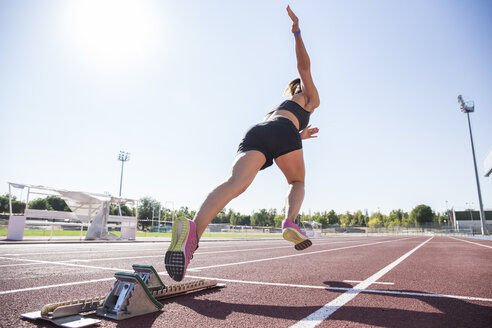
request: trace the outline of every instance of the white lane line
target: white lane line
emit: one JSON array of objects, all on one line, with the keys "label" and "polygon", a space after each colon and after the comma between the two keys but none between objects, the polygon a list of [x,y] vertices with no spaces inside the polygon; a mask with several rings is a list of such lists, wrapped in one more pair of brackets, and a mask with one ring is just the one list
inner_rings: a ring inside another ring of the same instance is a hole
[{"label": "white lane line", "polygon": [[16,264],[12,264],[0,265],[0,267],[13,267],[26,266],[30,266],[43,264],[45,263],[18,263]]},{"label": "white lane line", "polygon": [[[69,251],[55,251],[46,249],[44,252],[18,253],[10,253],[0,254],[0,256],[19,256],[42,255],[46,255],[48,251],[50,253],[48,255],[55,254],[77,254],[100,253],[108,253],[108,247],[98,249],[77,250]],[[251,246],[252,244],[259,247],[264,246],[271,246],[274,241],[267,243],[260,241],[250,241],[252,242],[233,243],[225,242],[224,241],[225,245],[201,245],[200,248],[201,250],[216,248],[229,248],[232,246],[239,246],[246,245]],[[129,252],[156,251],[154,252],[160,251],[165,252],[166,248],[157,248],[131,249],[111,249],[110,252]],[[331,241],[330,242],[314,243],[317,245],[322,245],[334,243],[341,243],[345,242],[358,241],[356,240],[340,240],[335,242]],[[274,240],[278,243],[285,244],[285,242],[282,238],[282,240]],[[162,244],[166,246],[169,245],[169,242]],[[136,246],[134,245],[128,245],[131,246]]]},{"label": "white lane line", "polygon": [[[139,259],[161,257],[164,255],[160,254],[159,255],[137,256],[118,257],[80,260],[75,259],[66,261],[50,262],[51,263],[57,263],[59,264],[77,262],[81,262],[108,261],[120,260]],[[225,251],[203,252],[197,252],[196,255],[216,254],[227,253],[247,252],[256,251],[264,251],[264,248],[251,248],[247,249],[243,249]],[[311,254],[319,252],[323,252],[335,250],[345,249],[344,247],[314,252],[300,254],[281,256],[282,257],[270,258],[271,259],[277,259],[287,257]],[[209,267],[194,268],[190,268],[187,270],[197,272],[214,266],[207,266]],[[268,250],[275,249],[288,248],[292,248],[292,245],[288,246],[269,247]],[[243,262],[240,264],[246,263],[257,262],[261,262],[269,259],[261,259],[259,260],[254,260],[247,262]],[[326,243],[322,245],[344,243],[347,241],[335,241],[337,242]],[[348,248],[357,247],[361,247],[358,245],[354,246],[348,246]],[[30,260],[18,259],[20,261],[34,261]],[[377,242],[379,243],[388,242],[388,241]],[[7,265],[14,266],[14,264],[9,264]],[[224,266],[223,264],[217,266]],[[43,264],[41,262],[37,264]],[[231,263],[226,265],[232,265]],[[371,244],[365,244],[368,245],[373,245]]]},{"label": "white lane line", "polygon": [[387,240],[379,242],[361,244],[342,247],[325,250],[316,251],[310,252],[305,252],[301,253],[282,256],[259,259],[253,260],[222,264],[214,265],[199,267],[193,267],[192,270],[201,270],[205,269],[222,267],[253,263],[283,259],[293,257],[310,255],[335,251],[360,247],[369,246],[385,243],[406,240],[417,237],[410,237],[412,238],[407,238]]},{"label": "white lane line", "polygon": [[115,271],[127,271],[132,272],[132,270],[124,270],[116,268],[106,267],[104,267],[85,265],[68,263],[52,261],[32,260],[24,259],[10,258],[4,257],[0,257],[0,259],[6,259],[16,261],[25,261],[40,264],[55,264],[65,266],[78,267],[94,269],[108,270]]},{"label": "white lane line", "polygon": [[467,296],[453,295],[418,292],[413,292],[393,290],[385,290],[363,289],[357,290],[353,288],[319,286],[311,285],[305,285],[282,283],[261,282],[219,278],[215,277],[195,276],[187,276],[187,278],[200,279],[205,279],[242,284],[263,285],[267,286],[288,287],[298,288],[321,289],[332,291],[354,291],[358,293],[372,293],[377,294],[400,295],[420,297],[426,297],[449,298],[473,301],[492,302],[492,298],[486,298]]},{"label": "white lane line", "polygon": [[428,242],[435,237],[431,237],[390,264],[368,278],[357,285],[352,289],[348,290],[343,294],[339,296],[318,310],[303,319],[291,327],[297,328],[302,327],[315,327],[324,321],[340,308],[357,296],[360,292],[368,287],[379,279],[395,267]]},{"label": "white lane line", "polygon": [[68,286],[83,284],[100,282],[105,281],[113,280],[116,278],[112,277],[110,278],[106,278],[91,280],[82,281],[66,283],[57,284],[44,286],[34,287],[21,289],[2,291],[0,291],[0,295],[30,291],[45,289],[52,288]]},{"label": "white lane line", "polygon": [[[294,284],[251,281],[200,276],[195,276],[187,275],[187,278],[198,279],[205,279],[242,284],[263,285],[267,286],[286,287],[298,288],[319,289],[334,291],[347,291],[354,290],[353,288],[333,287]],[[378,290],[365,289],[357,291],[361,293],[367,293],[410,296],[419,297],[427,297],[448,298],[472,301],[492,302],[492,298],[486,298],[466,296],[454,295],[438,294],[392,290]],[[4,291],[0,291],[0,295],[32,291],[60,287],[100,282],[105,281],[110,281],[116,279],[113,277],[109,278],[106,278],[82,281],[58,284],[11,290]],[[167,272],[158,272],[160,276],[167,275]],[[130,271],[128,270],[118,269],[118,271]]]},{"label": "white lane line", "polygon": [[486,245],[485,245],[478,243],[470,241],[457,238],[448,236],[450,238],[460,241],[469,243],[488,248],[492,248],[492,246]]},{"label": "white lane line", "polygon": [[[100,253],[108,253],[108,248],[94,249],[81,250],[67,251],[54,251],[47,249],[43,252],[19,253],[12,253],[0,254],[0,256],[29,256],[34,255],[69,254],[77,254]],[[154,247],[156,248],[150,248],[128,249],[130,248],[124,249],[111,249],[110,252],[127,252],[132,251],[136,252],[149,251],[164,251],[166,250],[165,246],[164,248]],[[208,248],[227,247],[229,246],[207,246],[202,248],[206,249]],[[164,245],[169,245],[169,242]]]},{"label": "white lane line", "polygon": [[[97,261],[119,260],[138,259],[151,258],[155,258],[164,257],[164,251],[162,251],[161,254],[155,255],[149,255],[145,256],[141,255],[137,256],[115,257],[111,258],[104,258],[82,259],[75,259],[63,261],[58,261],[55,263],[69,263],[78,262],[87,263]],[[210,254],[227,253],[240,252],[247,252],[259,250],[264,252],[264,248],[250,248],[248,249],[229,250],[223,251],[201,252],[194,253],[195,255]],[[332,244],[345,243],[349,241],[337,241],[327,243],[315,244],[312,246],[322,246]],[[25,266],[30,264],[23,263],[21,264],[10,264],[0,265],[0,267],[4,267]],[[269,247],[268,249],[273,249],[292,248],[291,244],[287,246]],[[39,263],[31,263],[31,265],[44,264],[44,261]],[[50,255],[55,254],[51,251],[49,254],[43,253],[38,254]],[[19,258],[16,258],[16,260],[21,261],[30,261]],[[187,269],[194,271],[201,271],[198,269]],[[113,252],[107,250],[103,253]]]},{"label": "white lane line", "polygon": [[[374,284],[389,285],[394,285],[394,282],[374,282]],[[352,283],[360,283],[363,281],[351,280],[343,280],[343,282]]]},{"label": "white lane line", "polygon": [[[124,259],[143,258],[151,258],[160,257],[164,258],[165,252],[162,252],[162,254],[156,255],[142,256],[120,257],[110,258],[88,259],[82,260],[76,259],[65,261],[59,261],[63,263],[72,262],[87,262],[105,260],[120,260]],[[264,248],[250,248],[248,249],[229,250],[223,251],[200,252],[198,252],[193,255],[217,254],[226,253],[245,252],[258,251],[256,250],[264,251]],[[280,246],[278,247],[269,247],[268,249],[292,248],[292,246]]]},{"label": "white lane line", "polygon": [[[49,251],[53,254],[73,254],[91,252],[107,252],[108,246],[116,246],[120,248],[113,250],[115,251],[131,251],[131,248],[138,248],[143,246],[148,247],[150,243],[142,243],[122,244],[112,245],[105,243],[101,244],[62,244],[40,245],[27,244],[16,248],[17,253],[0,253],[0,256],[12,256],[35,255],[42,255]],[[275,239],[270,241],[260,240],[256,241],[252,240],[248,241],[203,241],[200,247],[203,249],[214,248],[224,248],[232,246],[248,245],[267,246],[276,243],[284,242],[284,239]],[[147,250],[157,250],[162,246],[166,247],[170,244],[170,240],[165,242],[152,242],[151,245],[157,247]],[[22,249],[28,249],[31,248],[35,248],[37,252],[26,253],[18,252]],[[69,251],[55,251],[52,249],[65,249],[69,247],[75,250]],[[15,247],[8,244],[8,248],[10,251]],[[134,251],[141,251],[145,249],[137,249]],[[46,250],[40,253],[40,249]],[[5,248],[0,245],[0,249]]]},{"label": "white lane line", "polygon": [[[44,255],[50,255],[73,254],[80,254],[103,253],[108,253],[108,250],[109,249],[103,249],[99,250],[95,250],[75,251],[53,251],[47,250],[43,252],[29,253],[18,253],[4,254],[0,254],[0,256],[21,256]],[[121,249],[111,249],[109,252],[124,252],[133,251],[137,252],[146,251],[160,251],[157,249],[139,249],[135,250]]]},{"label": "white lane line", "polygon": [[[147,258],[164,257],[164,251],[162,254],[156,255],[142,256],[120,257],[109,258],[87,259],[76,259],[64,261],[60,261],[61,263],[78,262],[86,262],[106,260],[119,260],[139,258]],[[232,250],[216,251],[211,251],[207,252],[199,251],[194,254],[194,256],[199,255],[218,254],[229,253],[260,251],[264,252],[265,248],[249,248]],[[268,247],[268,250],[277,249],[282,249],[286,248],[291,249],[292,245],[287,246]],[[325,243],[321,245],[319,244],[313,244],[313,246],[322,246],[330,244],[345,243],[345,241],[336,241],[338,242]]]},{"label": "white lane line", "polygon": [[[61,265],[79,267],[97,269],[117,271],[121,271],[132,272],[132,270],[116,268],[101,267],[93,266],[86,265],[72,264],[61,262],[56,262],[36,260],[30,260],[14,258],[0,257],[0,259],[6,259],[16,261],[27,261],[32,263],[43,264],[57,264]],[[287,256],[287,257],[311,254],[323,252],[332,251],[350,248],[379,244],[388,242],[406,240],[411,239],[417,237],[412,237],[410,238],[399,239],[393,240],[387,240],[379,242],[366,244],[361,244],[353,246],[349,246],[340,248],[306,253],[291,255]],[[188,268],[187,270],[191,272],[201,270],[198,268]],[[256,261],[260,262],[263,261],[272,260],[267,258],[268,259],[262,259]],[[160,272],[159,275],[166,275],[167,277],[167,272]],[[44,287],[35,287],[34,291],[37,288],[46,288]],[[24,289],[27,291],[32,289]],[[217,265],[220,266],[225,266],[223,265]],[[277,259],[276,257],[272,259]]]},{"label": "white lane line", "polygon": [[[134,259],[153,258],[160,257],[164,258],[165,253],[157,255],[142,256],[120,257],[108,258],[88,259],[76,259],[64,261],[60,261],[60,263],[83,262],[101,261],[114,260],[119,260]],[[258,250],[264,251],[264,248],[251,248],[253,249],[248,249],[232,250],[224,251],[202,252],[198,252],[193,255],[216,254],[223,253],[244,252],[248,252]],[[279,247],[269,247],[269,249],[286,248],[291,248],[291,246],[283,246]]]}]

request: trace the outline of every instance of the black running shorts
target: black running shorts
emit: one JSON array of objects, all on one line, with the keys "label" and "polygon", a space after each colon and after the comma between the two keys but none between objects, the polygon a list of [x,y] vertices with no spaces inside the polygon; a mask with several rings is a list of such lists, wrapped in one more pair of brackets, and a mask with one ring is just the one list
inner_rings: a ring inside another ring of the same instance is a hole
[{"label": "black running shorts", "polygon": [[238,148],[238,153],[243,153],[247,151],[254,150],[262,152],[266,158],[266,162],[261,169],[262,170],[272,165],[275,158],[295,150],[302,149],[302,141],[299,132],[293,123],[289,119],[282,117],[278,117],[271,120],[259,123],[251,127],[245,134]]}]

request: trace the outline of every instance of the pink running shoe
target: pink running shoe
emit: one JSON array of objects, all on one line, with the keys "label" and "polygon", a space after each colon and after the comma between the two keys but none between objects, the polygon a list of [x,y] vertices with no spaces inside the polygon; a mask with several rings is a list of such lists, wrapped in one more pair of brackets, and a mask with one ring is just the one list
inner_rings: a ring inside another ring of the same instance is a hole
[{"label": "pink running shoe", "polygon": [[191,220],[184,218],[179,218],[175,220],[172,229],[172,238],[171,243],[165,256],[165,266],[168,273],[171,278],[176,281],[181,281],[184,277],[189,263],[193,256],[193,254],[198,247],[198,240],[195,223]]},{"label": "pink running shoe", "polygon": [[284,239],[295,244],[295,250],[303,250],[311,246],[313,244],[304,233],[302,233],[297,224],[289,219],[285,219],[282,223],[282,235]]}]

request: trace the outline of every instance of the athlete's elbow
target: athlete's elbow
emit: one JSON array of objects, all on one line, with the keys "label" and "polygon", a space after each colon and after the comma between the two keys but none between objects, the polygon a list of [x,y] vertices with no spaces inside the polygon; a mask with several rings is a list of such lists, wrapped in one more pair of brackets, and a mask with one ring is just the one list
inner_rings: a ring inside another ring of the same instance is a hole
[{"label": "athlete's elbow", "polygon": [[307,107],[310,109],[308,110],[313,110],[319,107],[320,105],[320,99],[318,94],[316,90],[314,92],[310,92],[312,93],[307,97]]},{"label": "athlete's elbow", "polygon": [[320,101],[319,97],[314,97],[316,98],[312,100],[312,104],[313,108],[316,108],[320,106]]}]

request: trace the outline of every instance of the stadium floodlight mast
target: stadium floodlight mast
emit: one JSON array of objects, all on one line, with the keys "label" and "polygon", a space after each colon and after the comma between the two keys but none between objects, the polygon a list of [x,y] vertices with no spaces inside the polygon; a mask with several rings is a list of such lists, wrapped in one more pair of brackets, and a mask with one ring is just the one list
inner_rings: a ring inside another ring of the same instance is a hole
[{"label": "stadium floodlight mast", "polygon": [[469,101],[465,102],[460,94],[458,97],[458,103],[460,104],[460,108],[462,112],[467,114],[468,124],[471,144],[473,159],[475,172],[476,182],[478,194],[480,214],[481,224],[481,229],[482,235],[487,235],[487,229],[485,221],[485,217],[483,209],[483,205],[482,201],[481,192],[478,173],[475,153],[471,126],[469,114],[470,112],[474,112],[474,101]]},{"label": "stadium floodlight mast", "polygon": [[445,201],[446,205],[447,221],[448,227],[450,224],[450,212],[448,204],[448,201],[447,200]]},{"label": "stadium floodlight mast", "polygon": [[[119,196],[121,199],[122,183],[123,173],[124,163],[130,159],[130,153],[122,151],[120,151],[118,158],[118,160],[122,162],[121,170],[120,185],[119,192]],[[121,206],[119,202],[118,205],[118,210],[119,214],[117,215],[121,216]]]},{"label": "stadium floodlight mast", "polygon": [[472,208],[472,206],[475,204],[472,202],[469,203],[467,202],[465,203],[470,214],[471,221],[473,221]]}]

